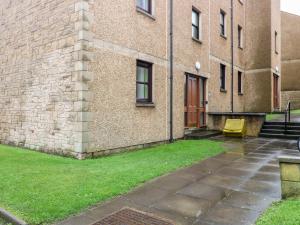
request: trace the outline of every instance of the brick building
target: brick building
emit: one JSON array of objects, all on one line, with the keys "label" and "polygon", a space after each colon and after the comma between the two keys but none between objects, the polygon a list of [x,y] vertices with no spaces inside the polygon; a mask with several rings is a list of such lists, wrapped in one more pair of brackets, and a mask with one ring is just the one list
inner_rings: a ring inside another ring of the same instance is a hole
[{"label": "brick building", "polygon": [[0,9],[0,142],[54,153],[74,155],[80,158],[90,154],[100,155],[126,148],[183,137],[186,128],[202,127],[210,124],[214,117],[208,113],[217,112],[271,112],[280,108],[281,60],[281,23],[280,0],[137,0],[103,0],[99,1],[87,0],[42,0],[36,1],[3,0]]}]

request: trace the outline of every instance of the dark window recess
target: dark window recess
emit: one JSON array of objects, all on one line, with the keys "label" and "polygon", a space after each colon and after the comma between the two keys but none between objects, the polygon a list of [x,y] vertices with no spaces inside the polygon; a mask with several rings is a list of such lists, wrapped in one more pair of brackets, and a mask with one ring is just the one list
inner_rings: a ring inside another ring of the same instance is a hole
[{"label": "dark window recess", "polygon": [[238,94],[242,94],[242,72],[239,71],[238,74]]},{"label": "dark window recess", "polygon": [[221,10],[220,13],[220,34],[224,36],[226,35],[225,26],[226,26],[225,24],[225,20],[226,14],[225,12]]},{"label": "dark window recess", "polygon": [[275,53],[278,54],[278,42],[277,44],[278,40],[278,34],[276,30],[275,32]]},{"label": "dark window recess", "polygon": [[226,90],[226,66],[222,64],[220,64],[220,89],[224,91]]},{"label": "dark window recess", "polygon": [[152,14],[152,0],[137,0],[137,7],[142,10],[150,14]]},{"label": "dark window recess", "polygon": [[242,27],[240,26],[238,26],[238,47],[242,48]]},{"label": "dark window recess", "polygon": [[193,8],[192,15],[192,37],[198,40],[200,39],[200,25],[199,27],[200,16],[199,12],[194,9]]},{"label": "dark window recess", "polygon": [[137,69],[136,88],[136,101],[139,103],[152,103],[152,65],[153,64],[138,60],[137,63]]}]

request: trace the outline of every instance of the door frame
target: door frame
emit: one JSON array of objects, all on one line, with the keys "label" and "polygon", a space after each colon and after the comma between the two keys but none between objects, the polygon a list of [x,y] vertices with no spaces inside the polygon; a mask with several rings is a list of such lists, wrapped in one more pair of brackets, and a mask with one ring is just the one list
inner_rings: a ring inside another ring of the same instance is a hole
[{"label": "door frame", "polygon": [[[189,73],[185,73],[185,78],[184,97],[184,117],[185,127],[188,128],[193,128],[188,126],[188,119],[189,113],[187,103],[188,105],[188,96],[189,98],[188,91],[188,78],[191,77],[196,78],[197,82],[197,96],[196,94],[197,102],[196,110],[197,108],[197,124],[196,128],[202,128],[207,126],[206,115],[206,101],[207,103],[206,96],[206,90],[207,78],[205,77]],[[203,93],[203,106],[200,105],[200,91],[204,92]],[[200,82],[201,78],[203,81],[203,90],[200,90]],[[204,124],[201,124],[200,121],[201,115],[203,113],[204,119],[203,117]]]}]

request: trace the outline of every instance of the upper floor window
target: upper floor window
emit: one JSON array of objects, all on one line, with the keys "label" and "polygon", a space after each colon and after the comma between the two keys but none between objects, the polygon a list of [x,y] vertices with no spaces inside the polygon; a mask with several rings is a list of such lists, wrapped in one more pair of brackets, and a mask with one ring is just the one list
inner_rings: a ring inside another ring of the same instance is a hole
[{"label": "upper floor window", "polygon": [[226,36],[226,14],[222,9],[220,12],[220,32],[221,36]]},{"label": "upper floor window", "polygon": [[201,40],[201,15],[200,11],[196,10],[198,9],[193,8],[192,13],[192,36],[194,39]]},{"label": "upper floor window", "polygon": [[220,89],[221,91],[225,91],[226,89],[226,66],[224,64],[220,64]]},{"label": "upper floor window", "polygon": [[137,66],[136,85],[136,101],[139,103],[152,103],[152,63],[150,63],[138,60],[137,62]]},{"label": "upper floor window", "polygon": [[279,32],[275,31],[275,53],[278,54],[278,33]]},{"label": "upper floor window", "polygon": [[137,7],[142,10],[150,14],[152,14],[152,0],[137,0]]},{"label": "upper floor window", "polygon": [[238,29],[238,46],[239,48],[243,48],[243,29],[239,24]]}]

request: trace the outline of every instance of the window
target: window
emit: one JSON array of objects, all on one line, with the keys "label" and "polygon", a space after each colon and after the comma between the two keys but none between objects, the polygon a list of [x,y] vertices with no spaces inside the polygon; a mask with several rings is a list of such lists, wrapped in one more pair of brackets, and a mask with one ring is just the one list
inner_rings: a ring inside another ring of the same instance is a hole
[{"label": "window", "polygon": [[152,14],[152,0],[137,0],[137,7],[142,10],[150,14]]},{"label": "window", "polygon": [[238,46],[239,48],[243,48],[243,30],[241,26],[239,24],[238,29]]},{"label": "window", "polygon": [[222,64],[220,64],[220,89],[221,91],[225,91],[226,89],[226,66]]},{"label": "window", "polygon": [[239,71],[238,74],[238,93],[239,95],[243,94],[242,85],[242,72]]},{"label": "window", "polygon": [[226,36],[226,14],[222,9],[220,12],[220,32],[221,36]]},{"label": "window", "polygon": [[278,42],[277,44],[278,40],[278,34],[276,30],[275,32],[275,53],[278,54]]},{"label": "window", "polygon": [[201,15],[199,11],[197,9],[193,8],[192,13],[192,36],[194,39],[201,40]]},{"label": "window", "polygon": [[137,69],[136,88],[136,98],[137,102],[142,103],[152,103],[152,64],[150,63],[138,60],[137,63]]}]

